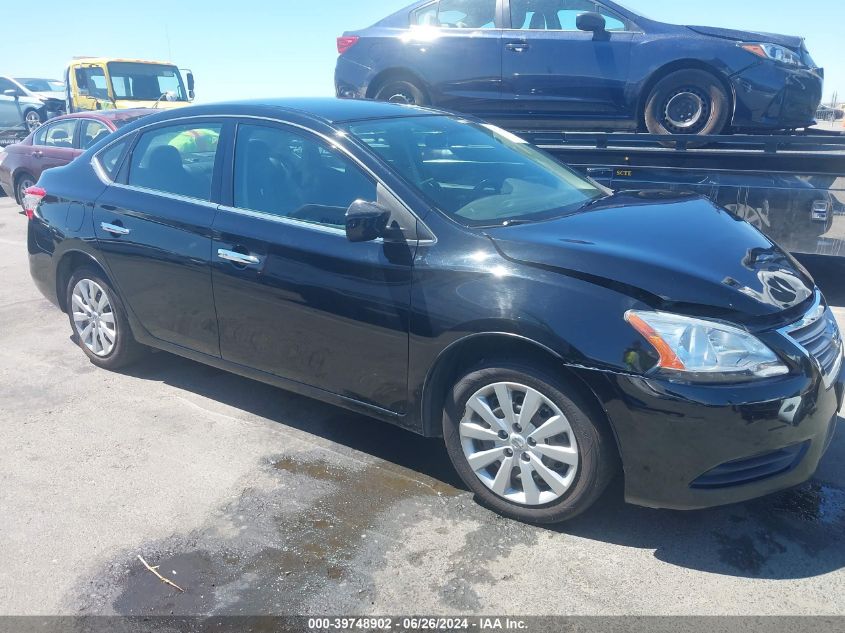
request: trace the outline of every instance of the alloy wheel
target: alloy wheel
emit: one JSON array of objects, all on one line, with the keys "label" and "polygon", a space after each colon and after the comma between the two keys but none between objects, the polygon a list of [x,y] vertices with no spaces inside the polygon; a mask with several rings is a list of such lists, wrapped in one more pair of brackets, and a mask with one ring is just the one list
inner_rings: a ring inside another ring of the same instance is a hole
[{"label": "alloy wheel", "polygon": [[32,132],[38,129],[42,125],[40,117],[37,112],[31,111],[26,113],[25,118],[25,123],[28,131]]},{"label": "alloy wheel", "polygon": [[390,103],[406,105],[414,105],[416,104],[415,100],[413,96],[405,92],[401,91],[397,91],[396,93],[389,96],[387,100]]},{"label": "alloy wheel", "polygon": [[580,460],[578,446],[569,422],[557,405],[541,392],[528,386],[512,383],[497,383],[483,387],[468,399],[459,430],[464,455],[472,470],[482,483],[499,496],[513,503],[528,506],[540,506],[555,502],[569,491],[575,480]]},{"label": "alloy wheel", "polygon": [[99,357],[107,357],[113,350],[117,341],[117,334],[116,321],[110,298],[105,290],[97,283],[90,279],[81,279],[75,286],[72,293],[72,311],[73,321],[79,338],[89,351]]}]

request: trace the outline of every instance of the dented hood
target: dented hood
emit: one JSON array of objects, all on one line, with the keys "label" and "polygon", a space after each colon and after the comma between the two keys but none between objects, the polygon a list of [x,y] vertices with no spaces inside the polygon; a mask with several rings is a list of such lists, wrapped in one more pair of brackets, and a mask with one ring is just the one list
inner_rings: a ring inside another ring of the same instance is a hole
[{"label": "dented hood", "polygon": [[510,260],[553,270],[613,288],[664,309],[709,308],[708,313],[741,315],[748,319],[770,316],[797,306],[814,296],[814,282],[795,260],[753,227],[701,197],[650,191],[646,192],[621,192],[594,203],[579,212],[552,221],[489,229],[487,233],[504,257]]}]

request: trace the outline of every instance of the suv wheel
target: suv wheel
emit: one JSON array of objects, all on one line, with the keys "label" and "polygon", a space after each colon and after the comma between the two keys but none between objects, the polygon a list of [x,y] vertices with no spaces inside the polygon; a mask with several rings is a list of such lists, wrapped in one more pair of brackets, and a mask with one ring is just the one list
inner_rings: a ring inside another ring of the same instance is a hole
[{"label": "suv wheel", "polygon": [[123,305],[113,288],[95,268],[83,267],[74,272],[68,284],[66,302],[68,315],[77,343],[93,364],[106,369],[115,370],[123,367],[135,361],[143,354],[144,348],[136,342],[131,332]]},{"label": "suv wheel", "polygon": [[719,134],[724,130],[728,122],[730,102],[727,92],[718,79],[706,71],[692,69],[673,72],[660,80],[649,95],[645,110],[645,123],[650,133],[657,134],[680,134],[703,135]]},{"label": "suv wheel", "polygon": [[477,370],[464,377],[455,385],[444,412],[443,429],[448,452],[457,472],[482,503],[503,515],[527,522],[545,524],[561,522],[573,518],[591,506],[601,495],[610,481],[616,466],[615,449],[610,432],[601,416],[574,390],[561,381],[536,369],[517,365],[498,365]]}]

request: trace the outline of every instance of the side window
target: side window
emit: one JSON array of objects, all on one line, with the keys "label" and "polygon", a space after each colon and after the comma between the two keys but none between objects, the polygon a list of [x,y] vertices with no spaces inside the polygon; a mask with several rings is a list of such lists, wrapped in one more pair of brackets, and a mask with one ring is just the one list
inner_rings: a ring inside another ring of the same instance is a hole
[{"label": "side window", "polygon": [[48,127],[45,138],[42,144],[47,147],[68,148],[73,148],[73,138],[77,122],[75,119],[68,119],[53,124]]},{"label": "side window", "polygon": [[127,184],[153,190],[207,201],[211,199],[212,181],[222,125],[209,123],[177,125],[158,128],[141,135],[132,153]]},{"label": "side window", "polygon": [[344,227],[346,210],[356,200],[376,201],[376,184],[339,151],[308,136],[276,127],[241,124],[238,130],[235,154],[234,203],[236,207],[333,227]]},{"label": "side window", "polygon": [[45,146],[47,133],[51,126],[47,125],[42,125],[36,132],[33,138],[33,145],[38,146]]},{"label": "side window", "polygon": [[81,122],[80,143],[80,147],[84,150],[89,148],[110,134],[109,128],[104,124],[98,121],[92,120],[84,120]]},{"label": "side window", "polygon": [[496,0],[440,0],[433,4],[424,6],[413,13],[411,21],[412,25],[421,26],[434,26],[448,28],[487,29],[495,29]]},{"label": "side window", "polygon": [[111,180],[115,179],[121,163],[121,159],[128,144],[127,140],[116,143],[110,147],[98,153],[96,159],[102,168]]},{"label": "side window", "polygon": [[595,12],[600,14],[605,18],[607,31],[624,31],[628,29],[628,25],[623,18],[594,0],[511,0],[510,4],[511,8],[512,28],[524,30],[550,30],[577,31],[577,16],[587,12]]},{"label": "side window", "polygon": [[21,92],[18,88],[14,83],[9,80],[4,78],[0,78],[0,96],[7,96],[3,93],[7,90],[16,90],[17,92]]},{"label": "side window", "polygon": [[82,67],[75,70],[77,87],[80,95],[95,97],[99,99],[107,99],[109,98],[105,74],[103,68],[99,67]]}]

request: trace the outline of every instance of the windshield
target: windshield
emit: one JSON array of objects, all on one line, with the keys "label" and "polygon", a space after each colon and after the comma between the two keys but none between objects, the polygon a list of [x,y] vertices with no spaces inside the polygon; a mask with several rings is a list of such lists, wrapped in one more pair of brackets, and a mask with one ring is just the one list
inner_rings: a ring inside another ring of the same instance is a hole
[{"label": "windshield", "polygon": [[42,79],[21,78],[16,80],[32,92],[63,92],[65,88],[65,84],[62,81]]},{"label": "windshield", "polygon": [[605,191],[515,136],[494,126],[471,123],[450,117],[433,116],[356,122],[347,126],[350,132],[374,151],[407,181],[424,194],[436,207],[464,225],[479,227],[548,219],[579,209],[589,202],[606,195]]},{"label": "windshield", "polygon": [[124,62],[112,62],[107,65],[115,98],[123,100],[148,101],[157,101],[165,94],[168,101],[188,101],[187,96],[179,70],[175,66],[155,64]]}]

